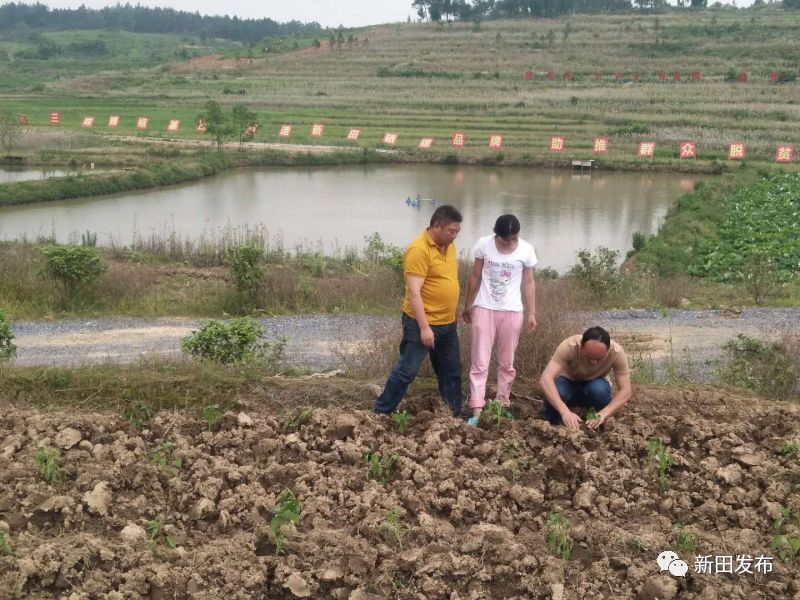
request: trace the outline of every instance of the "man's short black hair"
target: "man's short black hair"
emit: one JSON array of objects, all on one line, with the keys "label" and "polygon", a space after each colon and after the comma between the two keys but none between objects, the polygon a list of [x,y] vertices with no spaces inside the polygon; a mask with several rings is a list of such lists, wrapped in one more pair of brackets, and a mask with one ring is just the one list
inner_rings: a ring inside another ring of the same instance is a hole
[{"label": "man's short black hair", "polygon": [[519,233],[521,228],[520,222],[516,216],[512,214],[504,214],[497,218],[493,231],[498,236],[502,238],[506,238]]},{"label": "man's short black hair", "polygon": [[430,228],[438,224],[443,227],[444,227],[452,223],[461,223],[463,219],[461,214],[455,207],[448,205],[440,205],[434,212],[430,221]]},{"label": "man's short black hair", "polygon": [[606,330],[598,326],[593,326],[586,330],[583,334],[581,341],[581,346],[585,345],[587,342],[592,340],[599,341],[604,344],[608,348],[610,348],[610,335]]}]

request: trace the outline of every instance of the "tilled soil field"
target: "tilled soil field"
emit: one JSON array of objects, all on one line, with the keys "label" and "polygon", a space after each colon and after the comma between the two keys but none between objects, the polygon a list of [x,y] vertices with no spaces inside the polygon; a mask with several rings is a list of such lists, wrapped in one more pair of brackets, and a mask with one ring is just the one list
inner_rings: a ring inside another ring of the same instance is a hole
[{"label": "tilled soil field", "polygon": [[[392,420],[364,411],[318,406],[310,416],[263,414],[256,408],[226,414],[212,432],[196,411],[158,413],[139,432],[117,413],[64,410],[36,411],[5,406],[0,421],[0,530],[11,548],[0,549],[0,598],[127,599],[149,598],[246,599],[332,598],[342,600],[397,599],[743,599],[800,599],[799,562],[782,562],[770,544],[781,509],[790,505],[800,513],[800,476],[797,459],[781,452],[787,443],[800,441],[800,406],[757,399],[711,387],[680,390],[640,387],[628,407],[600,433],[552,427],[534,416],[537,406],[521,399],[515,407],[516,420],[470,426],[445,415],[437,397],[422,394],[403,403],[414,416],[403,435]],[[695,573],[695,555],[773,557],[772,568],[740,573]],[[299,502],[299,523],[288,522],[278,530],[286,542],[279,556],[271,527],[275,506],[285,489],[291,489]],[[548,544],[549,520],[559,510],[568,521],[573,547],[569,561],[553,555]],[[648,440],[660,435],[673,456],[662,496],[648,453]],[[60,482],[44,483],[34,460],[39,447],[60,448]],[[690,566],[685,578],[659,572],[656,557],[664,550],[673,550]],[[696,537],[697,549],[679,548],[677,523]],[[375,452],[387,460],[369,476],[365,455]],[[397,456],[395,470],[388,467],[391,455]]]}]

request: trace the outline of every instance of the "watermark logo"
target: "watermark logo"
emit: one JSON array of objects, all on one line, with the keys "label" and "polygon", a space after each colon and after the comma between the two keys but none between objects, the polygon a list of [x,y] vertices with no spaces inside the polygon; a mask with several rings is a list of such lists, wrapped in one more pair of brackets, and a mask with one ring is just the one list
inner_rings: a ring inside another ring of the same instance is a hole
[{"label": "watermark logo", "polygon": [[[694,558],[693,572],[697,574],[717,575],[726,574],[734,575],[755,574],[767,574],[773,571],[773,557],[764,555],[752,556],[748,554],[740,554],[738,555],[699,555]],[[689,570],[689,565],[684,561],[673,551],[665,550],[660,553],[656,560],[661,572],[668,571],[673,577],[685,577]]]},{"label": "watermark logo", "polygon": [[679,557],[675,552],[669,551],[663,551],[658,556],[657,561],[660,571],[669,571],[670,574],[676,577],[685,577],[689,569],[688,564]]}]

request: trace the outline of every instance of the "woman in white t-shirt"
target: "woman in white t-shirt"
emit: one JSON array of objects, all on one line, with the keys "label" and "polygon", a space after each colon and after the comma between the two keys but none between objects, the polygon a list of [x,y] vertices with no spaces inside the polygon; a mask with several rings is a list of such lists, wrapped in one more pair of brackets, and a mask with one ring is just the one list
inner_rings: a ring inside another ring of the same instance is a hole
[{"label": "woman in white t-shirt", "polygon": [[538,326],[536,318],[534,268],[538,260],[532,245],[519,238],[520,222],[513,214],[505,214],[498,218],[494,227],[494,234],[479,239],[474,248],[474,265],[468,283],[463,314],[464,321],[472,326],[472,333],[469,406],[474,415],[468,422],[475,425],[485,403],[485,393],[492,348],[497,345],[498,370],[497,379],[497,400],[505,407],[510,407],[510,390],[515,377],[514,358],[524,318],[523,295],[528,309],[527,331],[532,334]]}]

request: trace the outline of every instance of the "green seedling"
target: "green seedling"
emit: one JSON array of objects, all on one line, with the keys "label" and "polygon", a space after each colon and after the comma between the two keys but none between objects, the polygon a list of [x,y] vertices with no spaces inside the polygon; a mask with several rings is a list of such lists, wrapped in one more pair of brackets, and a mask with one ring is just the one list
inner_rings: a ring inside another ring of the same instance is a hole
[{"label": "green seedling", "polygon": [[284,414],[282,421],[282,426],[285,431],[291,431],[295,432],[300,430],[302,426],[310,422],[313,415],[313,409],[309,408],[306,408],[301,411],[295,417],[291,417],[288,413]]},{"label": "green seedling", "polygon": [[657,475],[659,486],[659,494],[663,495],[665,489],[666,475],[669,468],[675,464],[672,456],[661,438],[656,437],[649,440],[648,449],[648,456],[651,462],[655,464],[657,471]]},{"label": "green seedling", "polygon": [[800,442],[795,442],[791,443],[786,443],[783,447],[781,451],[783,456],[789,459],[800,459]]},{"label": "green seedling", "polygon": [[524,458],[521,454],[518,440],[514,439],[509,439],[503,442],[503,447],[501,451],[501,457],[503,460],[502,466],[506,467],[510,472],[513,481],[517,481],[522,470],[528,469],[529,464],[528,460]]},{"label": "green seedling", "polygon": [[647,546],[644,541],[640,538],[636,537],[630,537],[625,540],[625,544],[630,548],[638,553],[641,553],[647,550]]},{"label": "green seedling", "polygon": [[60,452],[56,449],[50,448],[39,448],[36,453],[35,457],[36,465],[40,475],[45,482],[49,484],[55,484],[61,482],[60,466],[59,465]]},{"label": "green seedling", "polygon": [[488,401],[484,409],[481,413],[481,417],[486,416],[494,421],[496,427],[499,427],[502,422],[513,418],[511,412],[503,406],[497,399]]},{"label": "green seedling", "polygon": [[174,450],[175,444],[170,441],[163,441],[157,448],[152,457],[152,461],[169,477],[174,477],[182,466],[182,458],[174,456]]},{"label": "green seedling", "polygon": [[401,508],[395,508],[386,513],[385,519],[379,527],[379,532],[389,541],[397,542],[398,548],[402,550],[402,541],[409,529],[402,521],[405,511]]},{"label": "green seedling", "polygon": [[144,424],[152,417],[152,408],[148,405],[144,403],[139,403],[125,410],[123,417],[130,423],[132,428],[138,431],[143,429]]},{"label": "green seedling", "polygon": [[5,533],[0,532],[0,554],[4,554],[13,555],[13,549],[8,540]]},{"label": "green seedling", "polygon": [[392,477],[396,468],[399,458],[398,454],[393,454],[384,456],[370,449],[363,457],[367,465],[367,476],[382,483],[385,487]]},{"label": "green seedling", "polygon": [[151,520],[146,523],[146,527],[148,531],[151,542],[156,545],[161,544],[166,545],[172,548],[176,548],[176,541],[174,537],[169,535],[165,532],[163,523],[159,520]]},{"label": "green seedling", "polygon": [[799,557],[800,557],[800,534],[796,535],[790,535],[777,535],[772,538],[772,546],[776,551],[780,559],[786,562],[793,561]]},{"label": "green seedling", "polygon": [[690,554],[694,554],[697,548],[697,540],[694,534],[684,528],[686,527],[681,523],[677,523],[675,526],[676,530],[676,545],[678,550],[684,553]]},{"label": "green seedling", "polygon": [[280,556],[283,552],[286,541],[286,536],[283,530],[284,525],[291,523],[297,525],[300,520],[300,512],[301,508],[298,500],[294,493],[289,489],[285,489],[279,497],[277,502],[273,510],[273,516],[270,522],[270,529],[275,545],[275,554]]},{"label": "green seedling", "polygon": [[569,536],[570,522],[559,512],[553,512],[548,519],[548,529],[547,540],[548,546],[552,554],[564,560],[570,560],[573,543]]},{"label": "green seedling", "polygon": [[398,412],[393,413],[391,417],[398,430],[400,434],[405,434],[407,430],[409,422],[412,417],[407,411],[403,410]]},{"label": "green seedling", "polygon": [[595,420],[599,419],[599,415],[594,407],[588,407],[590,408],[586,411],[585,418],[586,421],[591,420]]},{"label": "green seedling", "polygon": [[796,515],[794,509],[790,504],[786,506],[781,508],[779,515],[774,519],[773,526],[776,531],[779,531],[783,529],[783,527],[792,521]]},{"label": "green seedling", "polygon": [[223,417],[223,412],[217,402],[203,407],[201,414],[202,419],[206,422],[208,431],[212,431]]}]

